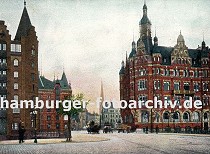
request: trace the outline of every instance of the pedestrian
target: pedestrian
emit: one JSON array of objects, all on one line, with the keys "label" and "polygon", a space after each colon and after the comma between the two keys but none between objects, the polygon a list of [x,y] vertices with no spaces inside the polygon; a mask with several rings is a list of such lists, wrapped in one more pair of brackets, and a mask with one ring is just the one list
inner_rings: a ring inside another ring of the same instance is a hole
[{"label": "pedestrian", "polygon": [[146,134],[148,134],[148,126],[146,126]]},{"label": "pedestrian", "polygon": [[19,135],[19,143],[24,143],[24,134],[26,130],[25,129],[23,125],[22,123],[18,131]]},{"label": "pedestrian", "polygon": [[157,126],[156,126],[156,133],[157,135],[159,131],[159,127]]}]

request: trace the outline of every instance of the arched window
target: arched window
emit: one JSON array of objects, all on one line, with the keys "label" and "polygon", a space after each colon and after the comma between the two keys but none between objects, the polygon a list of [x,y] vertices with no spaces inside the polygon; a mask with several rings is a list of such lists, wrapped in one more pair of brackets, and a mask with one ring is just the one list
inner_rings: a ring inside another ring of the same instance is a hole
[{"label": "arched window", "polygon": [[204,120],[208,120],[208,113],[206,111],[204,114]]},{"label": "arched window", "polygon": [[193,121],[196,122],[200,121],[200,117],[198,112],[193,112]]},{"label": "arched window", "polygon": [[189,122],[190,120],[190,116],[188,112],[185,112],[183,115],[183,121],[185,122]]},{"label": "arched window", "polygon": [[179,112],[175,112],[173,115],[173,118],[174,122],[179,122],[180,120],[180,113]]},{"label": "arched window", "polygon": [[143,111],[141,115],[141,121],[142,123],[146,123],[149,122],[149,113],[147,111]]},{"label": "arched window", "polygon": [[14,83],[14,89],[16,89],[17,91],[18,87],[18,83]]},{"label": "arched window", "polygon": [[169,113],[168,112],[164,112],[163,117],[163,122],[168,122],[169,118]]},{"label": "arched window", "polygon": [[14,59],[14,66],[18,66],[18,62],[20,62],[16,59]]},{"label": "arched window", "polygon": [[18,95],[14,95],[14,100],[17,100],[18,102]]},{"label": "arched window", "polygon": [[131,113],[129,116],[129,123],[133,123],[133,117]]},{"label": "arched window", "polygon": [[155,118],[155,122],[160,122],[160,117],[158,113],[156,113]]}]

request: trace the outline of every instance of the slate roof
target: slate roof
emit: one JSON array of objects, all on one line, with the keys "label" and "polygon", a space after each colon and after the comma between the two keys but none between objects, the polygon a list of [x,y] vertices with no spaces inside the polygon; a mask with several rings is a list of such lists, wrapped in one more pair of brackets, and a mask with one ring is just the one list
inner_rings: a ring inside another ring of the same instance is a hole
[{"label": "slate roof", "polygon": [[151,25],[151,23],[148,17],[146,16],[148,15],[143,15],[142,19],[141,19],[139,24],[147,24],[147,23]]},{"label": "slate roof", "polygon": [[125,74],[125,68],[123,67],[122,66],[119,72],[120,76],[122,74]]},{"label": "slate roof", "polygon": [[39,76],[38,87],[40,89],[54,89],[55,82],[49,80],[43,76]]},{"label": "slate roof", "polygon": [[129,58],[134,57],[136,53],[136,49],[132,49],[129,55]]},{"label": "slate roof", "polygon": [[24,7],[20,22],[17,30],[16,35],[14,40],[16,40],[20,41],[22,36],[27,36],[29,30],[32,26],[28,13],[26,7]]},{"label": "slate roof", "polygon": [[71,89],[71,87],[69,85],[68,81],[64,72],[63,72],[62,76],[60,80],[59,79],[52,81],[48,79],[43,76],[39,76],[38,87],[40,89],[54,89],[55,84],[60,84],[62,90],[63,89]]},{"label": "slate roof", "polygon": [[62,77],[60,81],[61,88],[64,89],[69,89],[69,84],[65,74],[65,72],[63,72]]}]

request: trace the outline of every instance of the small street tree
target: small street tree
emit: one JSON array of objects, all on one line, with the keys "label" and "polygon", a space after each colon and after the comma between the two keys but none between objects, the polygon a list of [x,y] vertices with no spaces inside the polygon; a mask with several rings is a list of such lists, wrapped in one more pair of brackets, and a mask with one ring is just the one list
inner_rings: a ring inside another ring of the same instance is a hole
[{"label": "small street tree", "polygon": [[74,116],[78,116],[79,114],[79,113],[83,112],[83,107],[81,102],[81,108],[77,109],[73,107],[73,103],[74,101],[78,101],[82,102],[84,99],[84,95],[81,93],[74,95],[65,97],[65,100],[67,100],[71,101],[71,109],[68,111],[64,111],[64,108],[62,104],[60,104],[58,112],[58,114],[65,116],[66,115],[68,116],[67,129],[68,130],[65,129],[66,132],[67,130],[66,134],[66,139],[67,137],[66,141],[68,142],[71,142],[72,141],[72,137],[71,133],[72,125],[71,123],[73,115]]}]

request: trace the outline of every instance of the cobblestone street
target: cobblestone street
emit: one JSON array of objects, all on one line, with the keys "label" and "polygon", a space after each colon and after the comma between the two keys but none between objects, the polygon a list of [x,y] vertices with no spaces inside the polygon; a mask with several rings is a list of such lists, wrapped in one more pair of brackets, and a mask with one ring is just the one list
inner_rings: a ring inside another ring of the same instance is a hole
[{"label": "cobblestone street", "polygon": [[[163,153],[167,154],[172,153],[192,154],[194,153],[199,154],[203,154],[205,153],[210,154],[210,136],[206,135],[198,135],[176,134],[153,134],[131,133],[130,134],[122,133],[119,134],[115,132],[112,134],[89,134],[89,137],[100,137],[110,139],[106,141],[86,142],[70,143],[60,143],[40,144],[34,145],[36,144],[29,144],[25,143],[20,145],[16,143],[7,145],[0,142],[0,154],[43,154],[47,153],[54,154],[59,154],[78,153],[78,154],[82,153],[87,154],[91,153],[93,154],[110,153],[115,153],[126,154],[131,153],[135,154],[140,153]],[[83,131],[81,132],[72,132],[75,133],[84,134],[86,138],[87,136],[83,133],[87,133]]]}]

